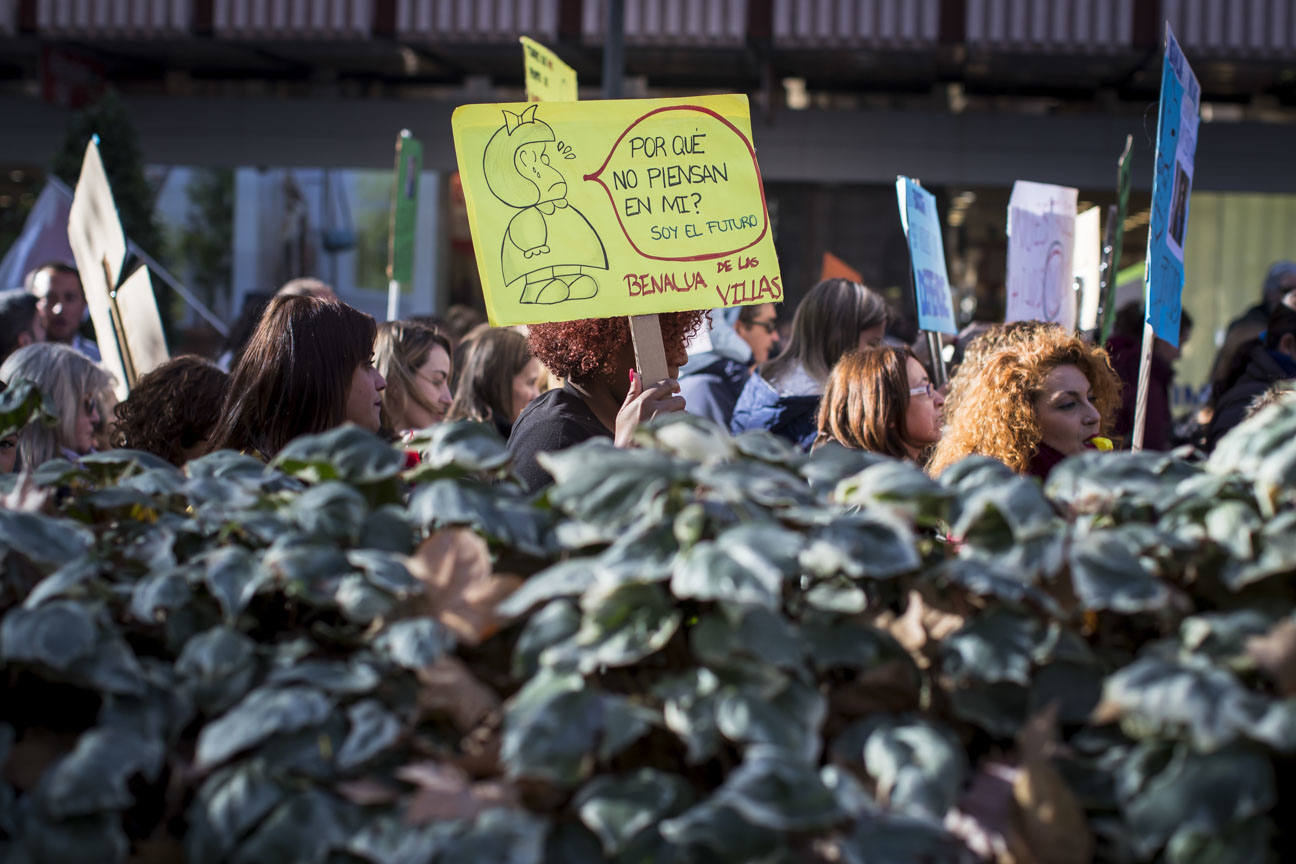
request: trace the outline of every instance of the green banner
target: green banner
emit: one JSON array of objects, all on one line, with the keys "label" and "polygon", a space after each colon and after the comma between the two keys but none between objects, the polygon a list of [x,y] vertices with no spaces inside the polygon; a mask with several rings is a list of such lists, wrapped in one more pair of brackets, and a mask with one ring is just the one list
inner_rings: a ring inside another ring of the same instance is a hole
[{"label": "green banner", "polygon": [[418,204],[418,192],[422,162],[422,148],[420,142],[406,130],[402,130],[397,140],[395,180],[390,231],[388,279],[401,283],[409,283],[412,277]]},{"label": "green banner", "polygon": [[1125,222],[1131,182],[1130,172],[1132,136],[1127,135],[1124,149],[1118,161],[1118,202],[1113,229],[1108,233],[1111,240],[1110,248],[1104,249],[1104,263],[1102,269],[1102,284],[1100,289],[1102,300],[1102,319],[1098,344],[1105,345],[1112,329],[1116,312],[1115,297],[1118,284],[1116,276],[1119,270]]}]

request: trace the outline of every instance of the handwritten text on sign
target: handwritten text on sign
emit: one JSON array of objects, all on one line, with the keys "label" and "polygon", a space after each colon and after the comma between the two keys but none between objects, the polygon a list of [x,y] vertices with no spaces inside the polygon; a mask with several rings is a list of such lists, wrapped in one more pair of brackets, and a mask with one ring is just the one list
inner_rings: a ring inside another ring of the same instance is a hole
[{"label": "handwritten text on sign", "polygon": [[715,96],[686,99],[629,100],[461,106],[451,122],[479,268],[492,323],[509,324],[666,312],[780,301],[783,293],[744,96]]}]

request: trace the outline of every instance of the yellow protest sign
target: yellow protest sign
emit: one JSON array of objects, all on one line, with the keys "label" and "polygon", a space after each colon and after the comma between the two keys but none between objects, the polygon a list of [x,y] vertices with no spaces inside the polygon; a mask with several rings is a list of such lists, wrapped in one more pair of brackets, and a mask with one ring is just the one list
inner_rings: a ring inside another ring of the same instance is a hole
[{"label": "yellow protest sign", "polygon": [[492,325],[506,325],[669,312],[781,301],[783,294],[759,169],[751,139],[748,101],[743,94],[689,98],[459,106],[453,114],[452,129],[478,267]]},{"label": "yellow protest sign", "polygon": [[575,71],[545,46],[527,37],[519,37],[523,47],[526,96],[529,101],[577,101],[577,79]]}]

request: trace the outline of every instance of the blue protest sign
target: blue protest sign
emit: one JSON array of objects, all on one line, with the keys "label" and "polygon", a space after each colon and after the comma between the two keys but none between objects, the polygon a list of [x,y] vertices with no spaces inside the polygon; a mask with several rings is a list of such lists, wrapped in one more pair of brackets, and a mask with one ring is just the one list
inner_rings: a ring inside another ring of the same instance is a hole
[{"label": "blue protest sign", "polygon": [[1193,179],[1200,97],[1200,86],[1167,22],[1165,33],[1165,52],[1161,85],[1155,165],[1145,278],[1145,319],[1157,337],[1177,346],[1179,342],[1182,287],[1184,283],[1184,251],[1190,195]]},{"label": "blue protest sign", "polygon": [[951,295],[935,198],[916,181],[899,175],[896,184],[901,223],[907,238],[913,268],[916,306],[920,328],[927,331],[954,334],[958,332],[953,316]]}]

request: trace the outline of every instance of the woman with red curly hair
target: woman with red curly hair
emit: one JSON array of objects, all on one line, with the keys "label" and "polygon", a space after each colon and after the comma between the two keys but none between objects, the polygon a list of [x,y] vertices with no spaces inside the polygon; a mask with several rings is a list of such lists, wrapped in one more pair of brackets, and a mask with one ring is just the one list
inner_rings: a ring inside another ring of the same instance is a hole
[{"label": "woman with red curly hair", "polygon": [[946,427],[927,468],[934,477],[962,458],[976,454],[995,457],[1017,472],[1043,478],[1064,458],[1095,446],[1093,440],[1112,427],[1119,406],[1121,385],[1104,350],[1085,342],[1061,326],[1049,324],[1028,329],[964,367],[954,377],[946,407]]},{"label": "woman with red curly hair", "polygon": [[653,383],[637,379],[628,319],[623,317],[548,323],[530,325],[528,337],[534,356],[565,383],[531,401],[515,421],[508,442],[515,474],[530,491],[552,483],[552,477],[537,463],[537,454],[564,449],[594,437],[612,437],[618,447],[630,446],[635,426],[659,414],[684,411],[684,399],[678,395],[678,368],[687,360],[686,343],[705,318],[704,310],[659,314],[669,378]]}]

